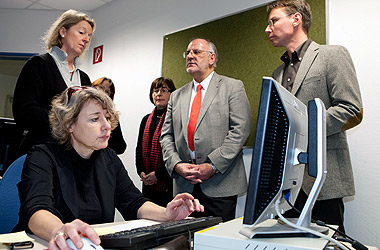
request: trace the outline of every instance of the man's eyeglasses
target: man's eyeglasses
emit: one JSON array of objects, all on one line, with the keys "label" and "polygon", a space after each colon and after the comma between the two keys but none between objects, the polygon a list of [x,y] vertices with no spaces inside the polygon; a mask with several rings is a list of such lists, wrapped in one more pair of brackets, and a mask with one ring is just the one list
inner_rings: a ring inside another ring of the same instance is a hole
[{"label": "man's eyeglasses", "polygon": [[156,95],[157,94],[161,91],[161,93],[167,93],[170,91],[166,88],[157,88],[153,89],[153,91]]},{"label": "man's eyeglasses", "polygon": [[212,51],[208,51],[195,49],[196,50],[188,50],[184,52],[183,53],[183,58],[186,58],[191,52],[193,56],[198,56],[199,54],[207,52],[212,54],[213,53]]},{"label": "man's eyeglasses", "polygon": [[68,88],[67,94],[68,98],[68,102],[69,102],[73,93],[79,90],[81,90],[89,88],[90,87],[84,86],[75,86]]},{"label": "man's eyeglasses", "polygon": [[274,17],[269,20],[268,21],[268,26],[273,27],[275,24],[276,23],[281,19],[285,17],[288,17],[296,13],[291,13],[293,14],[289,14],[285,16],[279,17]]}]

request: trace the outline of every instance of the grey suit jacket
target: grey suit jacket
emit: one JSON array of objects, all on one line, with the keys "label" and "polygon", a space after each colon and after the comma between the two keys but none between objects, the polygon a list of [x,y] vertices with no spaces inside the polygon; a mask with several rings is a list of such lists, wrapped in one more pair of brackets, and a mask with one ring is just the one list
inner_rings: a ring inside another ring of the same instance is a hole
[{"label": "grey suit jacket", "polygon": [[[360,123],[362,118],[362,103],[360,91],[356,74],[352,60],[347,49],[341,46],[331,45],[322,45],[312,42],[306,52],[296,76],[292,91],[294,95],[307,105],[308,101],[318,97],[324,102],[326,109],[327,149],[327,177],[318,199],[322,200],[350,196],[355,194],[354,180],[345,130],[354,126]],[[308,194],[314,182],[314,178],[309,177],[305,171],[303,187],[304,191]],[[285,64],[283,64],[273,72],[273,78],[281,83]]]},{"label": "grey suit jacket", "polygon": [[[242,82],[234,79],[219,75],[214,73],[209,85],[202,103],[194,135],[194,143],[196,159],[197,164],[212,162],[215,165],[219,172],[201,184],[202,191],[208,196],[213,197],[224,197],[245,193],[247,188],[246,176],[242,156],[242,148],[250,133],[251,115],[249,102]],[[175,164],[182,162],[188,162],[191,160],[188,148],[187,129],[193,81],[172,93],[169,101],[166,116],[161,135],[161,143],[163,156],[168,172],[175,180],[174,193],[193,192],[193,185],[188,181],[174,171]]]}]

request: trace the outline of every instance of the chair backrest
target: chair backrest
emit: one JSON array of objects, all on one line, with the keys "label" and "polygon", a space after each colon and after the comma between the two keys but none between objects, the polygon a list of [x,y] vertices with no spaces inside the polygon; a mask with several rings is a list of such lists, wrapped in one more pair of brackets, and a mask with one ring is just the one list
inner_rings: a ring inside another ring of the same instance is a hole
[{"label": "chair backrest", "polygon": [[5,233],[11,232],[14,227],[18,222],[19,217],[18,215],[20,206],[20,202],[18,192],[17,183],[20,182],[22,170],[26,155],[23,155],[17,159],[9,166],[0,182],[0,234]]}]

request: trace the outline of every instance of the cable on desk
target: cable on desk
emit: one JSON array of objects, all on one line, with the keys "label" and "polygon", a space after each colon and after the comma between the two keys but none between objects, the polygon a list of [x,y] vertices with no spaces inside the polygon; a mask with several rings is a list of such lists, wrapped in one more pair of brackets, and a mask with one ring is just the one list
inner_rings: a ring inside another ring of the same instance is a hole
[{"label": "cable on desk", "polygon": [[[311,217],[311,222],[316,224],[320,226],[326,227],[340,234],[338,235],[340,236],[333,236],[336,240],[344,242],[347,242],[351,244],[353,248],[354,248],[357,250],[368,250],[368,248],[358,241],[349,236],[343,232],[330,226],[326,224],[322,221],[313,219]],[[301,214],[301,213],[297,208],[293,206],[288,199],[285,199],[287,202],[289,206],[299,214]]]},{"label": "cable on desk", "polygon": [[279,205],[282,198],[281,196],[276,200],[275,205],[275,209],[277,214],[280,218],[284,222],[288,225],[292,227],[300,230],[306,232],[313,234],[317,236],[328,240],[329,241],[334,243],[339,247],[344,250],[349,250],[348,248],[336,240],[321,233],[308,228],[297,225],[287,220],[281,213],[279,209]]}]

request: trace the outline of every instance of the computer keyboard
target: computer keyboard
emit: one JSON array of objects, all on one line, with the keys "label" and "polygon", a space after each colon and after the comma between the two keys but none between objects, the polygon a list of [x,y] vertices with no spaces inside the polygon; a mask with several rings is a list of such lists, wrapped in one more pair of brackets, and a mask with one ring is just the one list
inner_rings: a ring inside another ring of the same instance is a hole
[{"label": "computer keyboard", "polygon": [[165,222],[159,224],[127,230],[100,236],[102,248],[134,250],[150,248],[156,246],[163,244],[181,235],[192,236],[194,232],[219,224],[223,219],[220,217],[213,217],[208,217],[192,218],[175,221]]}]

